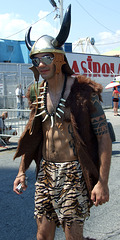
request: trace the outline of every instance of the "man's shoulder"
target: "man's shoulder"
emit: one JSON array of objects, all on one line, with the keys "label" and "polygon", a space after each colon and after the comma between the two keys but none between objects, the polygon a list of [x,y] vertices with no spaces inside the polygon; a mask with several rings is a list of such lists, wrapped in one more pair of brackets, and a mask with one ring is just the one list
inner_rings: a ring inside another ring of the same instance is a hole
[{"label": "man's shoulder", "polygon": [[16,95],[19,94],[19,89],[18,87],[15,91]]},{"label": "man's shoulder", "polygon": [[98,83],[90,78],[89,78],[84,75],[80,75],[76,76],[76,78],[79,84],[82,84],[87,85],[94,89],[100,89],[102,92],[103,88],[102,85],[99,83]]},{"label": "man's shoulder", "polygon": [[76,76],[74,84],[74,87],[78,90],[76,91],[81,92],[81,94],[86,92],[87,94],[88,95],[94,93],[98,95],[100,100],[102,101],[101,92],[102,94],[103,89],[102,85],[90,79],[83,75],[79,75],[77,76]]},{"label": "man's shoulder", "polygon": [[29,104],[30,104],[36,100],[36,94],[38,97],[39,93],[39,88],[43,82],[42,83],[40,82],[41,83],[36,84],[38,83],[34,83],[29,86],[27,90],[26,96],[28,100]]}]

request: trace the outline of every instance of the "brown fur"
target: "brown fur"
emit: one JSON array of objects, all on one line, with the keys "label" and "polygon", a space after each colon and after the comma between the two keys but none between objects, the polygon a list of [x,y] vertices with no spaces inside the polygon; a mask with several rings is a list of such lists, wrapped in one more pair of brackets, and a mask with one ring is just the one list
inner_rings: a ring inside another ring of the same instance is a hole
[{"label": "brown fur", "polygon": [[[89,193],[90,194],[93,187],[98,180],[99,172],[99,165],[98,148],[97,139],[92,129],[90,121],[90,117],[91,113],[95,110],[90,99],[92,93],[98,94],[100,100],[102,100],[101,95],[102,90],[102,86],[89,79],[84,76],[78,76],[75,80],[71,88],[71,91],[67,99],[66,104],[67,107],[70,107],[71,113],[71,121],[73,128],[75,138],[75,142],[78,158],[80,162]],[[35,110],[33,109],[28,123],[25,130],[20,139],[18,146],[17,151],[14,158],[21,156],[19,155],[24,155],[26,165],[26,169],[28,168],[33,158],[36,162],[37,166],[37,170],[39,170],[39,164],[42,157],[42,125],[40,117],[34,118]],[[29,134],[29,128],[33,127],[32,135]]]}]

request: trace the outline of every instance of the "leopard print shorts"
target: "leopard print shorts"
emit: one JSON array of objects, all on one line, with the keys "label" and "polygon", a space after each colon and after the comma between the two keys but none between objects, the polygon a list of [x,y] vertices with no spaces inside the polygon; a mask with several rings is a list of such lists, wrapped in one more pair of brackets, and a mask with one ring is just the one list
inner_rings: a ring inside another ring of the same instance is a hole
[{"label": "leopard print shorts", "polygon": [[35,186],[36,186],[35,197],[35,209],[34,213],[35,217],[41,219],[44,214],[49,221],[54,220],[57,226],[62,225],[63,227],[66,222],[68,228],[75,221],[79,223],[79,224],[83,224],[86,218],[89,217],[89,201],[88,194],[86,186],[80,165],[78,161],[59,163],[50,162],[45,160],[42,160],[41,166]]}]

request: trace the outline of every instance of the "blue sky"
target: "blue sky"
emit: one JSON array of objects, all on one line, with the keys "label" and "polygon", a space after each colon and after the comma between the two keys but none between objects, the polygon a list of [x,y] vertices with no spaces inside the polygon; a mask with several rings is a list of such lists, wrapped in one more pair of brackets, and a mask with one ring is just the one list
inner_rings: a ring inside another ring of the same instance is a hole
[{"label": "blue sky", "polygon": [[[71,11],[72,21],[70,33],[67,42],[71,42],[75,44],[78,39],[84,39],[87,37],[94,37],[95,41],[95,45],[100,52],[103,53],[110,50],[120,46],[120,0],[107,0],[103,1],[99,0],[83,0],[85,1],[77,0],[63,0],[63,5],[64,13],[68,6],[71,2]],[[32,40],[35,40],[39,37],[44,34],[55,36],[60,26],[60,22],[59,18],[54,20],[54,18],[59,11],[57,12],[50,3],[49,0],[37,0],[33,1],[23,0],[19,1],[13,0],[7,0],[5,1],[1,1],[0,12],[0,38],[5,38],[19,40],[24,40],[25,33],[27,28],[32,24],[33,24],[31,35]],[[59,8],[58,0],[55,1]],[[80,46],[79,49],[80,52]]]}]

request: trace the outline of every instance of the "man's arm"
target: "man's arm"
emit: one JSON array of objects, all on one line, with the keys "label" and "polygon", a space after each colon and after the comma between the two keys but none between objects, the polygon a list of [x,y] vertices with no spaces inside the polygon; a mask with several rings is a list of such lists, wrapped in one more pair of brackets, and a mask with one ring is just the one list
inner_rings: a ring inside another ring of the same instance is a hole
[{"label": "man's arm", "polygon": [[108,134],[105,134],[99,137],[97,137],[98,141],[99,158],[100,162],[99,177],[98,183],[95,185],[92,191],[91,195],[91,199],[95,205],[96,206],[98,206],[99,203],[100,205],[108,201],[109,201],[109,195],[108,182],[109,174],[111,159],[112,146],[110,137],[108,132]]},{"label": "man's arm", "polygon": [[101,205],[109,200],[109,195],[108,182],[110,166],[111,161],[112,145],[111,139],[109,134],[108,127],[105,115],[102,108],[98,98],[96,95],[92,100],[93,100],[93,103],[96,108],[96,112],[92,115],[91,122],[98,141],[99,161],[100,161],[99,178],[98,182],[97,183],[94,187],[91,193],[91,199],[93,202],[95,206]]},{"label": "man's arm", "polygon": [[13,187],[13,191],[17,193],[17,194],[21,194],[22,193],[18,193],[20,192],[16,189],[19,183],[23,184],[22,185],[23,190],[25,191],[27,187],[25,184],[25,176],[26,178],[25,171],[26,171],[25,167],[24,154],[21,159],[21,163],[20,164],[18,173],[15,179]]}]

